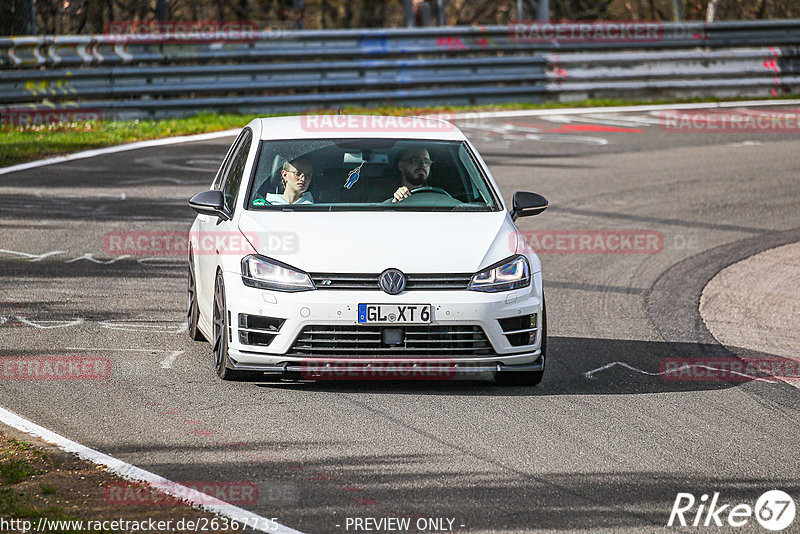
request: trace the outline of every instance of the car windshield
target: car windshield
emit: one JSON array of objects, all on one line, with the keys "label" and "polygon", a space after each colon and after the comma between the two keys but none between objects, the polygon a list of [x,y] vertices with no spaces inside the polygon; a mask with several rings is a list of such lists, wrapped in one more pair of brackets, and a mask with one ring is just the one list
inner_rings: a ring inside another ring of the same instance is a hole
[{"label": "car windshield", "polygon": [[486,177],[466,144],[460,141],[447,141],[395,139],[303,139],[296,140],[262,141],[246,200],[246,208],[251,210],[358,211],[412,210],[421,211],[498,211],[499,203]]}]

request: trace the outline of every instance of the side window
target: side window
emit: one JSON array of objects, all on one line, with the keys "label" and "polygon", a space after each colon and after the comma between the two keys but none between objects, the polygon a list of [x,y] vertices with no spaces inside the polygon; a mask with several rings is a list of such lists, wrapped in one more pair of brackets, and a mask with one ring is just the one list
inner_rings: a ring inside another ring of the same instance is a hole
[{"label": "side window", "polygon": [[249,129],[245,133],[238,146],[231,155],[231,161],[222,185],[222,190],[224,197],[226,207],[230,213],[234,213],[236,197],[239,191],[248,157],[252,139],[252,135]]},{"label": "side window", "polygon": [[229,149],[221,164],[219,168],[212,184],[211,189],[220,190],[227,168],[230,164],[231,156],[243,136],[243,133],[236,138],[234,142]]},{"label": "side window", "polygon": [[489,187],[478,168],[477,163],[470,155],[464,143],[459,145],[458,156],[462,168],[458,170],[466,184],[464,202],[483,202],[490,205],[494,204],[492,198]]}]

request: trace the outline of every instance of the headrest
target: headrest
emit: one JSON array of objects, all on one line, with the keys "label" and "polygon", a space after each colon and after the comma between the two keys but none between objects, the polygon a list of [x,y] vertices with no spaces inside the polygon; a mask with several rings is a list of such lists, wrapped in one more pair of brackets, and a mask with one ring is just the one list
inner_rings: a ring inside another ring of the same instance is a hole
[{"label": "headrest", "polygon": [[270,184],[269,192],[282,193],[282,174],[283,166],[287,159],[280,155],[276,155],[273,160],[270,176]]}]

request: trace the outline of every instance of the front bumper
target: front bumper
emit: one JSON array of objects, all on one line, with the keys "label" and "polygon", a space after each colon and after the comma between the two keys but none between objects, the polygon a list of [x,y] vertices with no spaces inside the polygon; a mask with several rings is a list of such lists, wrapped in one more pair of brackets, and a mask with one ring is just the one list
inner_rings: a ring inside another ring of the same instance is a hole
[{"label": "front bumper", "polygon": [[329,379],[338,380],[347,379],[358,380],[362,379],[409,380],[465,379],[469,380],[494,379],[498,373],[544,371],[544,359],[537,350],[538,359],[531,364],[509,365],[488,362],[459,363],[440,363],[428,361],[403,362],[364,360],[330,361],[306,360],[276,365],[248,364],[232,362],[230,368],[236,371],[259,372],[287,376],[293,375],[312,380]]},{"label": "front bumper", "polygon": [[[433,365],[459,376],[472,376],[507,371],[543,371],[544,361],[540,352],[542,299],[541,273],[533,273],[531,286],[517,290],[497,293],[487,293],[459,290],[408,291],[398,295],[389,295],[379,290],[318,290],[294,293],[271,291],[244,286],[239,273],[224,272],[229,319],[229,356],[232,369],[273,373],[303,372],[327,364],[342,372],[372,370],[422,372],[414,364]],[[430,304],[432,308],[432,325],[443,327],[475,326],[482,330],[491,346],[491,354],[470,355],[465,353],[418,355],[410,357],[400,353],[391,355],[339,354],[335,357],[311,358],[298,355],[292,349],[304,328],[316,325],[352,327],[358,325],[357,312],[359,303],[378,304]],[[238,318],[240,314],[280,319],[283,323],[267,346],[245,344],[240,341]],[[535,314],[537,327],[534,343],[513,346],[498,320]]]}]

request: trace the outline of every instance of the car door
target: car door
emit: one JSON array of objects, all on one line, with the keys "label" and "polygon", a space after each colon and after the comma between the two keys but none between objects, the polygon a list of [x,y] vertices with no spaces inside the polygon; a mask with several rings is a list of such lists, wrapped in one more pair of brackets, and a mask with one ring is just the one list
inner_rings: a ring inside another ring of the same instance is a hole
[{"label": "car door", "polygon": [[198,236],[197,249],[195,253],[195,263],[197,267],[197,283],[198,295],[202,295],[206,298],[198,299],[201,314],[205,317],[212,317],[213,293],[217,266],[220,265],[219,257],[220,251],[216,244],[220,240],[238,232],[232,220],[236,207],[235,203],[239,192],[252,141],[252,131],[246,127],[235,142],[225,161],[221,167],[212,187],[223,192],[228,221],[221,217],[207,216],[198,216]]}]

